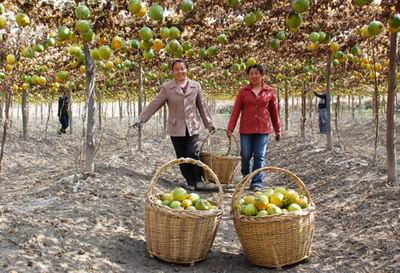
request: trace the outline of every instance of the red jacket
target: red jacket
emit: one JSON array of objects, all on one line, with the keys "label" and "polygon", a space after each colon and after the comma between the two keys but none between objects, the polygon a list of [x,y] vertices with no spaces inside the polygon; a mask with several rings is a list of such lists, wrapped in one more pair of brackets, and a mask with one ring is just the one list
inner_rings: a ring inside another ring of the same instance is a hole
[{"label": "red jacket", "polygon": [[278,104],[274,89],[264,83],[263,84],[262,89],[257,98],[250,85],[248,85],[239,90],[239,93],[235,101],[228,125],[227,130],[233,132],[235,128],[239,115],[241,114],[239,133],[242,134],[268,134],[272,132],[271,125],[271,120],[276,135],[281,132],[281,128],[278,108]]}]

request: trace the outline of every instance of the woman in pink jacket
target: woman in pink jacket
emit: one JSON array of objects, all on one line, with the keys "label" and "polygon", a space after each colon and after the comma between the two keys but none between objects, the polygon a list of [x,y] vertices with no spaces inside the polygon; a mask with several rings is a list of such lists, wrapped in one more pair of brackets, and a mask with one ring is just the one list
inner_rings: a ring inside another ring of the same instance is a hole
[{"label": "woman in pink jacket", "polygon": [[[199,160],[199,155],[197,147],[197,143],[202,121],[205,127],[211,131],[216,130],[213,123],[202,93],[202,89],[199,83],[187,77],[187,69],[185,63],[181,60],[175,60],[171,65],[171,70],[173,78],[162,85],[160,91],[149,105],[142,111],[137,120],[134,121],[133,126],[136,127],[149,120],[153,114],[159,110],[166,102],[168,106],[168,118],[167,133],[171,138],[177,158],[187,157]],[[187,188],[191,191],[198,190],[216,190],[216,188],[212,188],[204,184],[201,178],[201,169],[193,164],[181,164],[180,169],[188,184]]]},{"label": "woman in pink jacket", "polygon": [[[275,132],[275,139],[279,142],[281,129],[278,108],[277,100],[274,89],[266,84],[262,79],[263,73],[263,69],[260,63],[247,68],[247,73],[250,84],[245,86],[239,90],[230,118],[227,129],[227,134],[229,138],[234,130],[240,114],[240,129],[239,127],[240,139],[241,172],[244,177],[250,173],[250,161],[253,157],[253,164],[252,171],[262,168],[264,165],[266,149],[269,135],[272,131],[271,124]],[[262,175],[259,174],[253,177],[250,188],[251,190],[258,191],[262,189]]]}]

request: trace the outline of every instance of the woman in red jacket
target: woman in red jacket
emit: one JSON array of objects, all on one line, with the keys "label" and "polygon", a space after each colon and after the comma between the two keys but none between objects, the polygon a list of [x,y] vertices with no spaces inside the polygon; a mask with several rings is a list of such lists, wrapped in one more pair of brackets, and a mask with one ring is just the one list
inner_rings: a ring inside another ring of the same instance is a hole
[{"label": "woman in red jacket", "polygon": [[[231,137],[236,125],[239,115],[241,115],[239,132],[240,138],[241,171],[244,177],[250,173],[250,161],[253,157],[253,171],[263,167],[265,159],[265,154],[268,141],[268,135],[272,132],[271,123],[275,132],[275,139],[279,142],[281,129],[278,108],[278,104],[274,89],[263,82],[263,69],[260,63],[247,68],[247,73],[250,84],[240,89],[234,104],[228,125],[227,132],[228,137]],[[262,175],[260,174],[253,177],[250,188],[254,191],[262,190]]]}]

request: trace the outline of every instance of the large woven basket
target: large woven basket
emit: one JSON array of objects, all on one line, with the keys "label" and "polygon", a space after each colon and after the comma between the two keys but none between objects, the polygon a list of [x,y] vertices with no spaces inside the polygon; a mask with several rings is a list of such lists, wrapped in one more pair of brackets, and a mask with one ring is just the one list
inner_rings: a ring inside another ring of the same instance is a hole
[{"label": "large woven basket", "polygon": [[[209,134],[203,141],[200,148],[200,157],[201,161],[211,168],[218,178],[221,184],[230,184],[233,180],[236,173],[239,167],[240,160],[240,156],[238,156],[239,150],[239,145],[237,139],[233,134],[229,139],[228,152],[224,155],[219,155],[213,154],[212,150],[207,152],[203,150],[206,142],[211,140],[213,134]],[[206,180],[215,183],[214,179],[206,172],[204,172],[204,176]],[[231,153],[232,142],[232,138],[235,145],[237,153]],[[226,132],[226,129],[217,129],[217,131],[222,130]]]},{"label": "large woven basket", "polygon": [[[315,205],[312,200],[311,196],[304,184],[296,175],[287,170],[274,167],[265,167],[255,171],[244,178],[237,186],[232,198],[231,211],[236,231],[239,237],[244,251],[250,262],[256,265],[277,268],[296,263],[309,257],[311,250],[311,244],[313,237],[315,225],[315,221],[314,217],[315,211]],[[299,191],[309,199],[309,207],[296,213],[291,213],[274,215],[270,215],[263,217],[251,217],[240,214],[240,209],[239,200],[245,188],[251,181],[252,177],[261,172],[273,172],[282,173],[290,177],[295,183]]]},{"label": "large woven basket", "polygon": [[[154,256],[168,262],[188,264],[192,264],[205,258],[213,243],[219,223],[221,219],[223,208],[223,194],[221,185],[212,170],[200,161],[189,158],[181,158],[170,161],[159,168],[151,179],[149,190],[146,195],[146,200],[144,217],[145,221],[145,234],[148,252],[152,257]],[[155,203],[156,199],[155,185],[162,172],[172,167],[171,166],[187,163],[194,164],[208,171],[215,180],[219,190],[216,202],[217,209],[209,211],[176,211],[157,204]]]}]

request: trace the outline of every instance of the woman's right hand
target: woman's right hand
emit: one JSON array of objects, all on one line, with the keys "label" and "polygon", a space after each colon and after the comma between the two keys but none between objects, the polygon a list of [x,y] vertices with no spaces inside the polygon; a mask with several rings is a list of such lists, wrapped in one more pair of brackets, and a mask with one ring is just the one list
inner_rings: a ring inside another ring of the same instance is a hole
[{"label": "woman's right hand", "polygon": [[231,131],[227,130],[226,133],[227,137],[230,138],[231,138],[231,137],[233,133]]},{"label": "woman's right hand", "polygon": [[140,121],[137,117],[133,122],[131,126],[134,128],[136,128],[140,126],[141,124],[142,126],[142,121]]}]

